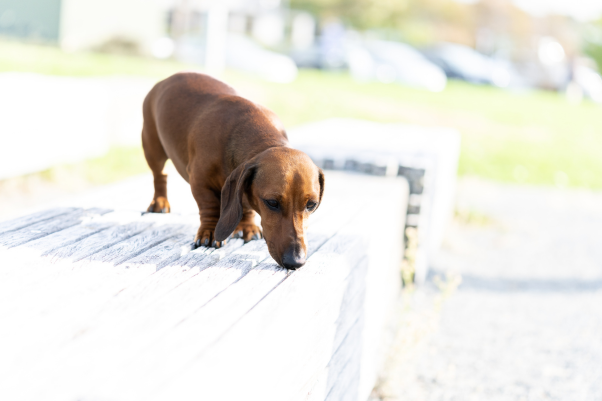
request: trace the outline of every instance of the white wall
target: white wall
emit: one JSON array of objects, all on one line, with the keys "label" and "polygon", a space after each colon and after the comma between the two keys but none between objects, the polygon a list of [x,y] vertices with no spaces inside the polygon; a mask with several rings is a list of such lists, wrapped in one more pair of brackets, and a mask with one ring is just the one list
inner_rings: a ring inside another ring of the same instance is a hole
[{"label": "white wall", "polygon": [[35,74],[13,73],[0,74],[0,108],[2,115],[0,122],[0,136],[4,144],[0,148],[0,180],[41,171],[57,165],[72,163],[104,155],[111,145],[140,146],[142,121],[142,101],[154,84],[153,80],[137,78],[82,78],[47,76]]}]

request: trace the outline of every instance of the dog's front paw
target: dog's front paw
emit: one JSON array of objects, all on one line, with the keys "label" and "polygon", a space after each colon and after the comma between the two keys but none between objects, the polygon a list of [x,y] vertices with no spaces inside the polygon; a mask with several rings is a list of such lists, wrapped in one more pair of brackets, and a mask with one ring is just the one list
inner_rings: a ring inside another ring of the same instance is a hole
[{"label": "dog's front paw", "polygon": [[232,238],[242,238],[244,241],[246,243],[252,240],[257,240],[263,237],[262,233],[262,229],[258,226],[254,224],[244,223],[240,223],[237,227],[232,235]]},{"label": "dog's front paw", "polygon": [[196,248],[203,246],[207,247],[211,247],[220,248],[226,244],[226,241],[214,241],[214,230],[200,228],[195,236],[193,245],[195,249]]},{"label": "dog's front paw", "polygon": [[157,197],[157,199],[154,199],[151,203],[147,210],[147,212],[156,213],[170,213],[170,205],[166,197]]}]

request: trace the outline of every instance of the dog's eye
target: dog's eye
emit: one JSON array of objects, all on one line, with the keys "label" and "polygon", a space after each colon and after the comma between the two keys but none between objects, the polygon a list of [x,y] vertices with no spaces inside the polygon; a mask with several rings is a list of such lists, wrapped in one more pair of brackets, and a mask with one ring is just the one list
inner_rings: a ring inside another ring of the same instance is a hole
[{"label": "dog's eye", "polygon": [[316,208],[317,204],[317,203],[313,201],[309,201],[306,206],[306,207],[308,211],[312,211]]},{"label": "dog's eye", "polygon": [[278,201],[274,200],[264,200],[265,204],[271,209],[274,210],[278,210],[279,206],[279,205]]}]

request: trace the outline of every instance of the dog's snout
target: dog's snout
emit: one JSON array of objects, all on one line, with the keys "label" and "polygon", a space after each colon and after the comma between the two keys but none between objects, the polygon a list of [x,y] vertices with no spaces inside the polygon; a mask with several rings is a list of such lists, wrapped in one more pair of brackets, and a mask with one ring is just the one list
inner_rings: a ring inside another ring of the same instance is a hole
[{"label": "dog's snout", "polygon": [[285,268],[289,269],[294,270],[304,265],[306,261],[306,257],[305,253],[303,249],[299,249],[300,247],[292,246],[286,251],[285,251],[282,257],[282,263]]}]

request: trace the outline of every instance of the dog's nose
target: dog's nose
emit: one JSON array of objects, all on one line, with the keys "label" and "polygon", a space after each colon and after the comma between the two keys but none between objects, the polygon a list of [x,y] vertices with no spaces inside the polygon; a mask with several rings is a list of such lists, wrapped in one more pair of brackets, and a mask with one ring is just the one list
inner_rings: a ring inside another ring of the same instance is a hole
[{"label": "dog's nose", "polygon": [[296,249],[297,247],[292,246],[286,251],[284,253],[282,257],[282,263],[285,268],[289,269],[294,270],[304,265],[306,261],[306,257],[305,253],[302,249],[298,251]]}]

